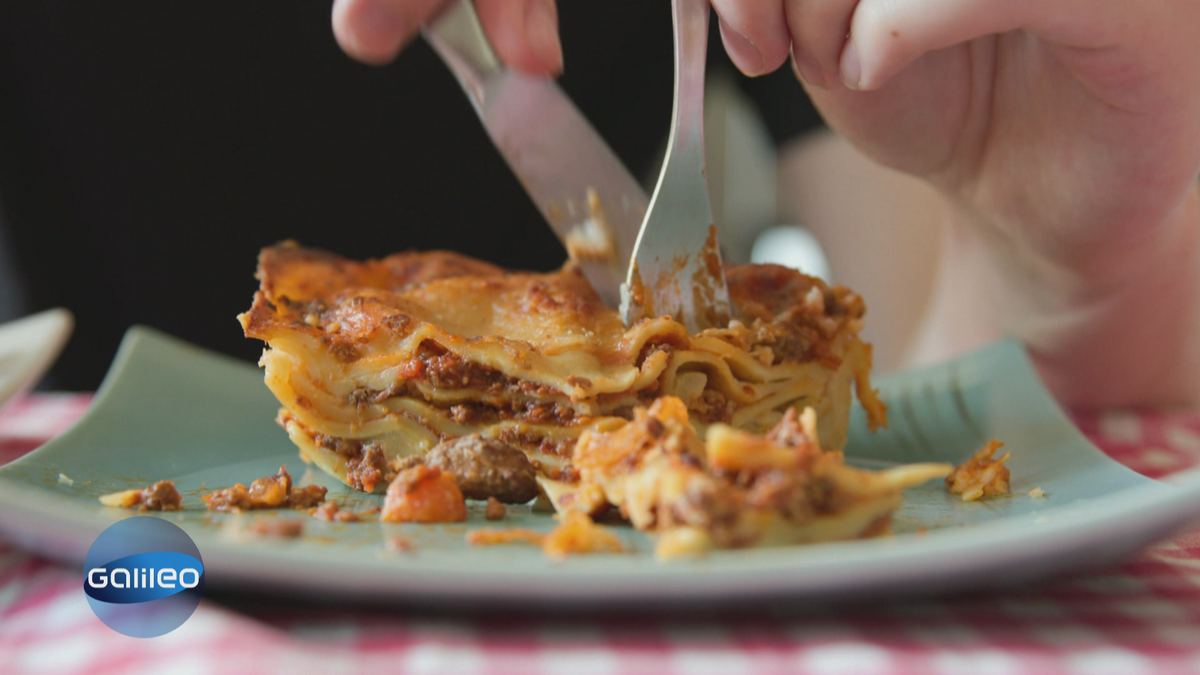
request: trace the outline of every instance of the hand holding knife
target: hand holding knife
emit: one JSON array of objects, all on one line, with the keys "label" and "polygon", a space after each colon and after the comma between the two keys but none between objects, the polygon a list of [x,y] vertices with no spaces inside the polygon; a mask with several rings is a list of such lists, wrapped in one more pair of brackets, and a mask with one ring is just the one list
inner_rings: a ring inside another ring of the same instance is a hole
[{"label": "hand holding knife", "polygon": [[675,0],[673,12],[676,29],[676,75],[672,138],[653,202],[586,119],[552,80],[528,76],[501,65],[489,44],[470,0],[459,0],[423,29],[423,35],[459,80],[494,143],[591,284],[609,306],[620,306],[627,325],[645,316],[670,315],[684,323],[692,332],[728,321],[728,301],[703,170],[703,70],[709,12],[707,0]]}]

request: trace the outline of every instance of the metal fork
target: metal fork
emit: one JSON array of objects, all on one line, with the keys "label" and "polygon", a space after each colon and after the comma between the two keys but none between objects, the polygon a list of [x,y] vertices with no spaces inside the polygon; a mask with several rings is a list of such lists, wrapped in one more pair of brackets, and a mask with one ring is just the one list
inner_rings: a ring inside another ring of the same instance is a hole
[{"label": "metal fork", "polygon": [[675,59],[674,104],[670,138],[661,173],[638,237],[622,293],[621,311],[627,325],[646,316],[673,316],[694,333],[704,328],[727,324],[730,314],[729,299],[706,182],[703,129],[705,62],[710,11],[709,0],[673,0]]}]

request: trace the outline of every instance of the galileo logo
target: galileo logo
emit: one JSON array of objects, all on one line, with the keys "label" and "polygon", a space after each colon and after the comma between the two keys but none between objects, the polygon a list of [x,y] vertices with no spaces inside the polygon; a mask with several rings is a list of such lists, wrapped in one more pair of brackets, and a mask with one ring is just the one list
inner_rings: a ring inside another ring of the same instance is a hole
[{"label": "galileo logo", "polygon": [[138,516],[119,521],[102,532],[90,548],[85,560],[83,589],[96,616],[112,629],[131,637],[157,637],[178,628],[191,616],[199,602],[204,584],[204,568],[198,549],[185,532],[171,522],[156,517]]}]

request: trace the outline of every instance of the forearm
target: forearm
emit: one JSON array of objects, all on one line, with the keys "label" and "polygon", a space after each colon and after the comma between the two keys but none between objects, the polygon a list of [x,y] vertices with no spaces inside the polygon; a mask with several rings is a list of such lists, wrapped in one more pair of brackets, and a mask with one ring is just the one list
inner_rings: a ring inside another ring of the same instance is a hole
[{"label": "forearm", "polygon": [[1070,262],[1052,261],[968,220],[961,210],[950,214],[935,295],[914,351],[913,361],[930,362],[1009,334],[1025,342],[1049,387],[1064,405],[1080,408],[1144,405],[1193,404],[1200,400],[1200,195],[1193,189],[1164,223],[1147,224],[1139,241],[1114,246],[1100,256]]}]

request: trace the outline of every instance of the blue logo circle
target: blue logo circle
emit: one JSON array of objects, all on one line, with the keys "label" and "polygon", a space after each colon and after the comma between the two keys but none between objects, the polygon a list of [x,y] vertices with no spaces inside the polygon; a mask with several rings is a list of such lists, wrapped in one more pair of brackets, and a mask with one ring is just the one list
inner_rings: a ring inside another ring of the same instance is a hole
[{"label": "blue logo circle", "polygon": [[200,600],[204,585],[204,567],[199,551],[189,536],[175,524],[157,517],[138,516],[125,519],[110,526],[99,535],[90,548],[85,559],[83,583],[88,602],[98,618],[115,631],[131,637],[157,637],[178,628],[192,615]]}]

